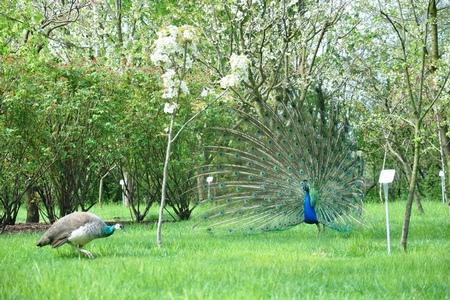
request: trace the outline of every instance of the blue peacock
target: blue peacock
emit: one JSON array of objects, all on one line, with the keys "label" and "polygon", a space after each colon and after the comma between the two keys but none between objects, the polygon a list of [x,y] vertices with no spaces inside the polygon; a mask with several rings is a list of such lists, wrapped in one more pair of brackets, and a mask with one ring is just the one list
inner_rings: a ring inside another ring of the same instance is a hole
[{"label": "blue peacock", "polygon": [[320,232],[320,224],[341,231],[347,231],[356,223],[360,223],[362,214],[363,180],[363,161],[357,153],[349,126],[333,117],[317,117],[317,113],[311,112],[289,103],[279,104],[275,110],[265,104],[261,114],[251,114],[240,110],[236,110],[242,120],[235,128],[216,128],[229,139],[225,145],[207,147],[207,151],[216,157],[213,163],[202,167],[199,177],[213,176],[214,180],[209,188],[214,191],[215,196],[203,201],[209,203],[208,208],[198,225],[210,229],[224,229],[231,232],[236,231],[254,232],[286,229],[301,223],[315,224]]},{"label": "blue peacock", "polygon": [[122,224],[108,225],[99,217],[94,214],[86,212],[74,212],[59,219],[46,231],[37,243],[39,247],[50,245],[54,248],[57,248],[67,243],[73,246],[81,253],[90,258],[94,257],[92,253],[85,249],[83,249],[84,245],[95,239],[107,237],[113,234],[115,230],[119,230],[123,228]]}]

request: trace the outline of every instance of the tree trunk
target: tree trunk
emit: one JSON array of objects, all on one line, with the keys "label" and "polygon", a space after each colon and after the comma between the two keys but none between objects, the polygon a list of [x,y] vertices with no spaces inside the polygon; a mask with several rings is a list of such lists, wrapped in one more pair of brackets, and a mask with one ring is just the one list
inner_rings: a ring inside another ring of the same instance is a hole
[{"label": "tree trunk", "polygon": [[414,141],[414,151],[413,166],[409,184],[408,197],[407,201],[402,229],[401,241],[401,245],[404,251],[407,251],[407,241],[408,237],[411,214],[412,204],[415,197],[415,190],[416,186],[418,165],[420,152],[420,144],[419,140],[420,130],[420,122],[417,122],[415,126]]},{"label": "tree trunk", "polygon": [[116,13],[117,21],[116,25],[117,33],[117,47],[121,49],[119,50],[122,50],[123,44],[123,40],[122,21],[122,0],[116,0]]},{"label": "tree trunk", "polygon": [[157,237],[156,242],[158,247],[161,247],[162,243],[161,235],[162,221],[166,198],[166,189],[168,173],[168,168],[170,160],[170,156],[172,140],[172,132],[174,121],[175,116],[176,115],[172,114],[169,128],[167,144],[166,153],[163,172],[163,178],[162,187],[161,198],[157,228]]},{"label": "tree trunk", "polygon": [[[432,61],[431,72],[433,73],[436,71],[438,62],[440,58],[439,55],[439,39],[437,21],[437,8],[435,0],[431,0],[429,6],[429,11],[431,22],[431,53]],[[437,115],[438,121],[438,128],[440,136],[441,147],[442,147],[447,166],[446,174],[447,176],[447,186],[450,187],[450,140],[446,133],[449,131],[448,125],[447,127],[448,122],[442,122],[442,117],[447,115],[442,112],[438,109]],[[449,199],[449,195],[447,193],[447,199]],[[450,206],[450,199],[449,204]]]},{"label": "tree trunk", "polygon": [[418,211],[420,214],[424,214],[425,213],[423,207],[421,203],[421,198],[420,194],[416,188],[415,194],[415,198]]},{"label": "tree trunk", "polygon": [[429,11],[431,27],[431,53],[432,59],[431,70],[432,74],[437,68],[437,62],[439,59],[439,51],[438,38],[437,17],[437,9],[436,2],[435,0],[431,0],[429,6]]},{"label": "tree trunk", "polygon": [[[390,143],[387,143],[388,147],[390,151],[393,155],[400,163],[407,178],[408,183],[411,182],[411,176],[412,172],[410,164],[406,162],[406,160],[403,155],[397,151],[395,151],[392,147]],[[425,212],[421,203],[421,199],[419,194],[416,190],[414,194],[414,198],[416,201],[417,208],[419,212],[419,213],[423,214]],[[401,191],[399,188],[399,195]]]},{"label": "tree trunk", "polygon": [[[450,140],[448,136],[447,137],[448,128],[445,124],[441,124],[445,122],[440,122],[441,118],[441,116],[439,112],[438,113],[439,131],[441,144],[440,147],[442,147],[444,159],[446,163],[446,169],[445,171],[447,178],[446,177],[447,183],[447,187],[450,187]],[[449,198],[448,189],[447,190],[447,199],[450,199]]]},{"label": "tree trunk", "polygon": [[205,199],[204,190],[204,186],[205,178],[197,172],[197,193],[198,201],[200,202],[204,200]]},{"label": "tree trunk", "polygon": [[39,199],[36,194],[36,193],[33,189],[31,187],[28,193],[27,214],[26,223],[39,223]]}]

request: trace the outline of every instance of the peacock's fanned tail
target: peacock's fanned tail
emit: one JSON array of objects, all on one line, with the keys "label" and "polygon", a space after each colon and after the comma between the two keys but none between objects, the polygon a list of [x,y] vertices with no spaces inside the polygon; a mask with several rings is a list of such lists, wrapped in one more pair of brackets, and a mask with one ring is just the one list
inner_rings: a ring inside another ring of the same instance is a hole
[{"label": "peacock's fanned tail", "polygon": [[302,111],[293,106],[285,106],[275,111],[266,105],[263,117],[256,117],[242,111],[236,111],[244,119],[237,128],[217,128],[221,133],[229,138],[226,145],[206,147],[208,151],[215,156],[214,163],[202,167],[198,175],[202,178],[213,175],[213,181],[209,187],[211,196],[203,202],[209,202],[208,208],[199,225],[206,228],[245,231],[283,230],[304,222],[303,202],[304,194],[300,183],[306,179],[317,193],[315,208],[319,222],[334,228],[343,230],[359,218],[362,208],[362,160],[355,154],[354,144],[350,142],[349,136],[344,127],[331,120],[322,120],[314,121],[310,114]]}]

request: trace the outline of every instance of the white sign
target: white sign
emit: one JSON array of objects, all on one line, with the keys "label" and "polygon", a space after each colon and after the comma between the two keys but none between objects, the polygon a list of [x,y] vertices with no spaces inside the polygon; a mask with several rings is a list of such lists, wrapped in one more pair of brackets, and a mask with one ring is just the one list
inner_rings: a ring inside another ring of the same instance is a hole
[{"label": "white sign", "polygon": [[214,176],[208,176],[206,179],[206,180],[208,184],[212,183],[214,178],[212,177]]},{"label": "white sign", "polygon": [[383,184],[383,187],[385,199],[386,221],[387,244],[387,250],[389,256],[391,254],[390,237],[389,213],[388,202],[388,184],[393,182],[395,174],[395,170],[393,169],[390,169],[386,170],[382,170],[380,174],[379,181],[380,184]]},{"label": "white sign", "polygon": [[380,174],[379,181],[379,183],[383,183],[385,184],[393,182],[393,181],[395,174],[395,170],[393,169],[389,169],[385,170],[382,170]]}]

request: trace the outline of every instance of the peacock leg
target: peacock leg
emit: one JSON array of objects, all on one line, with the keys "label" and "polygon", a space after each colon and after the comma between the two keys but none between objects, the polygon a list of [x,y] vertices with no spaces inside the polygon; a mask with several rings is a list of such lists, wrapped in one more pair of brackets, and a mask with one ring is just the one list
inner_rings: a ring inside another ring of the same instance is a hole
[{"label": "peacock leg", "polygon": [[320,223],[316,223],[316,225],[318,229],[318,234],[319,236],[321,231],[320,227]]},{"label": "peacock leg", "polygon": [[87,250],[80,248],[78,248],[78,250],[89,258],[93,259],[94,257],[92,253]]}]

